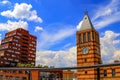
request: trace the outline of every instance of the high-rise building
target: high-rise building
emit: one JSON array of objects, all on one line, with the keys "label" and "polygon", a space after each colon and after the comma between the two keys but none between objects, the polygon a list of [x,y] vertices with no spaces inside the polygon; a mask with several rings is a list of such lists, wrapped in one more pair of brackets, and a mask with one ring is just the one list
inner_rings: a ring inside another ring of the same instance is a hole
[{"label": "high-rise building", "polygon": [[1,41],[0,50],[0,66],[8,66],[6,67],[11,66],[15,66],[18,64],[16,63],[27,64],[31,64],[35,65],[36,51],[36,37],[30,34],[29,33],[28,31],[21,28],[18,28],[18,29],[11,31],[5,34],[5,38]]},{"label": "high-rise building", "polygon": [[[84,16],[82,24],[81,23],[80,30],[77,32],[76,36],[77,35],[76,39],[77,41],[76,40],[77,44],[77,66],[84,66],[93,65],[100,64],[102,63],[100,51],[100,44],[99,35],[98,33],[93,26],[90,19],[87,12],[86,14],[85,12],[85,16]],[[84,69],[78,70],[78,80],[89,80],[87,79],[93,80],[97,80],[99,74],[97,69],[93,68],[91,69]]]}]

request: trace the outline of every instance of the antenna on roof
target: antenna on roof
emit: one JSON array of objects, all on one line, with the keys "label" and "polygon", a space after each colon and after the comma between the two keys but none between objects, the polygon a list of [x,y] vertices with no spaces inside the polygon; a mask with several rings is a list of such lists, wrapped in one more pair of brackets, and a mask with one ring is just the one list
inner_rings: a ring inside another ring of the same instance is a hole
[{"label": "antenna on roof", "polygon": [[86,8],[85,13],[87,16],[88,14],[88,10]]}]

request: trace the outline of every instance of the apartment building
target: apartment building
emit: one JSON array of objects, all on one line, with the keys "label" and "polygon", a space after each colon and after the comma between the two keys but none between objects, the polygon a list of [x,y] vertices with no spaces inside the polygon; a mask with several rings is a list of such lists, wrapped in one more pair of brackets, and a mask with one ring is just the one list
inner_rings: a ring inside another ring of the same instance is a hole
[{"label": "apartment building", "polygon": [[36,51],[36,37],[30,34],[29,31],[26,30],[21,28],[18,28],[18,29],[11,31],[5,34],[5,38],[1,41],[0,50],[0,66],[5,66],[7,67],[12,66],[16,66],[18,62],[19,63],[26,64],[31,64],[35,65]]}]

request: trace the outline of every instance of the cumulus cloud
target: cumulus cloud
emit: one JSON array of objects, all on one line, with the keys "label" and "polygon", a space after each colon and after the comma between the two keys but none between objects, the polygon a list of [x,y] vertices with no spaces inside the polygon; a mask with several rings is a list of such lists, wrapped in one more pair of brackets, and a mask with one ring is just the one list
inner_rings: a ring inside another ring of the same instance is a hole
[{"label": "cumulus cloud", "polygon": [[52,66],[59,67],[65,67],[76,66],[76,47],[71,47],[71,48],[65,51],[62,50],[58,51],[49,51],[51,50],[45,51],[38,51],[37,54],[37,58],[36,59],[37,65],[40,64]]},{"label": "cumulus cloud", "polygon": [[5,4],[3,5],[7,4],[11,4],[11,2],[7,0],[2,0],[0,3],[1,4]]},{"label": "cumulus cloud", "polygon": [[105,63],[107,63],[112,62],[117,59],[118,59],[119,56],[120,58],[120,54],[118,54],[120,51],[120,38],[119,40],[120,36],[120,33],[116,33],[112,31],[106,31],[103,37],[100,38],[101,42],[101,52],[104,64]]},{"label": "cumulus cloud", "polygon": [[17,21],[13,22],[9,20],[8,19],[7,23],[0,23],[0,31],[8,30],[9,31],[19,28],[22,28],[27,29],[28,25],[28,23],[23,21],[21,21],[15,22]]},{"label": "cumulus cloud", "polygon": [[38,17],[36,10],[30,10],[32,9],[32,5],[30,4],[22,3],[20,4],[16,3],[13,10],[9,10],[1,12],[1,15],[6,17],[20,19],[25,19],[31,21],[40,22],[41,24],[42,20],[40,17]]},{"label": "cumulus cloud", "polygon": [[[55,28],[52,30],[44,30],[40,35],[40,39],[38,43],[38,48],[40,49],[44,49],[45,48],[46,49],[57,43],[58,43],[63,40],[69,37],[75,33],[75,28],[74,30],[73,26],[67,25],[67,28],[66,26],[63,28],[58,29],[58,26],[55,30]],[[55,25],[55,27],[56,27],[56,26]],[[62,27],[63,27],[63,26],[62,25]],[[51,29],[52,29],[52,28],[51,27]]]},{"label": "cumulus cloud", "polygon": [[36,26],[34,31],[36,32],[39,31],[43,30],[43,28],[39,26]]},{"label": "cumulus cloud", "polygon": [[114,52],[114,54],[113,58],[117,60],[120,60],[120,50],[118,50]]},{"label": "cumulus cloud", "polygon": [[[77,58],[76,59],[77,55],[77,52],[76,47],[72,47],[67,50],[63,50],[53,51],[49,50],[43,51],[37,51],[37,60],[36,58],[37,64],[40,64],[52,66],[52,65],[56,67],[65,67],[76,66]],[[102,59],[103,63],[113,63],[114,61],[114,60],[118,59],[116,60],[120,59],[120,33],[116,33],[112,31],[105,31],[104,36],[100,38],[101,44],[101,49]]]},{"label": "cumulus cloud", "polygon": [[108,4],[103,6],[103,5],[98,8],[100,9],[96,9],[98,10],[94,13],[96,13],[92,19],[93,22],[95,27],[98,29],[103,28],[113,23],[120,21],[120,18],[117,16],[120,16],[120,6],[119,8],[120,4],[120,2],[119,4],[120,0],[110,0],[112,1]]}]

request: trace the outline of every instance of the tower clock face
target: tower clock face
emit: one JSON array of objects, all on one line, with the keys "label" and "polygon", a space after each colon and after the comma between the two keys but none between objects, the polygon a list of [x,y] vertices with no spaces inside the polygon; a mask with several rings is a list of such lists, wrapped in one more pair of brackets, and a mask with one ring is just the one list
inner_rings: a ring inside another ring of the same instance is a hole
[{"label": "tower clock face", "polygon": [[87,47],[84,47],[82,50],[82,54],[88,54],[89,50]]}]

